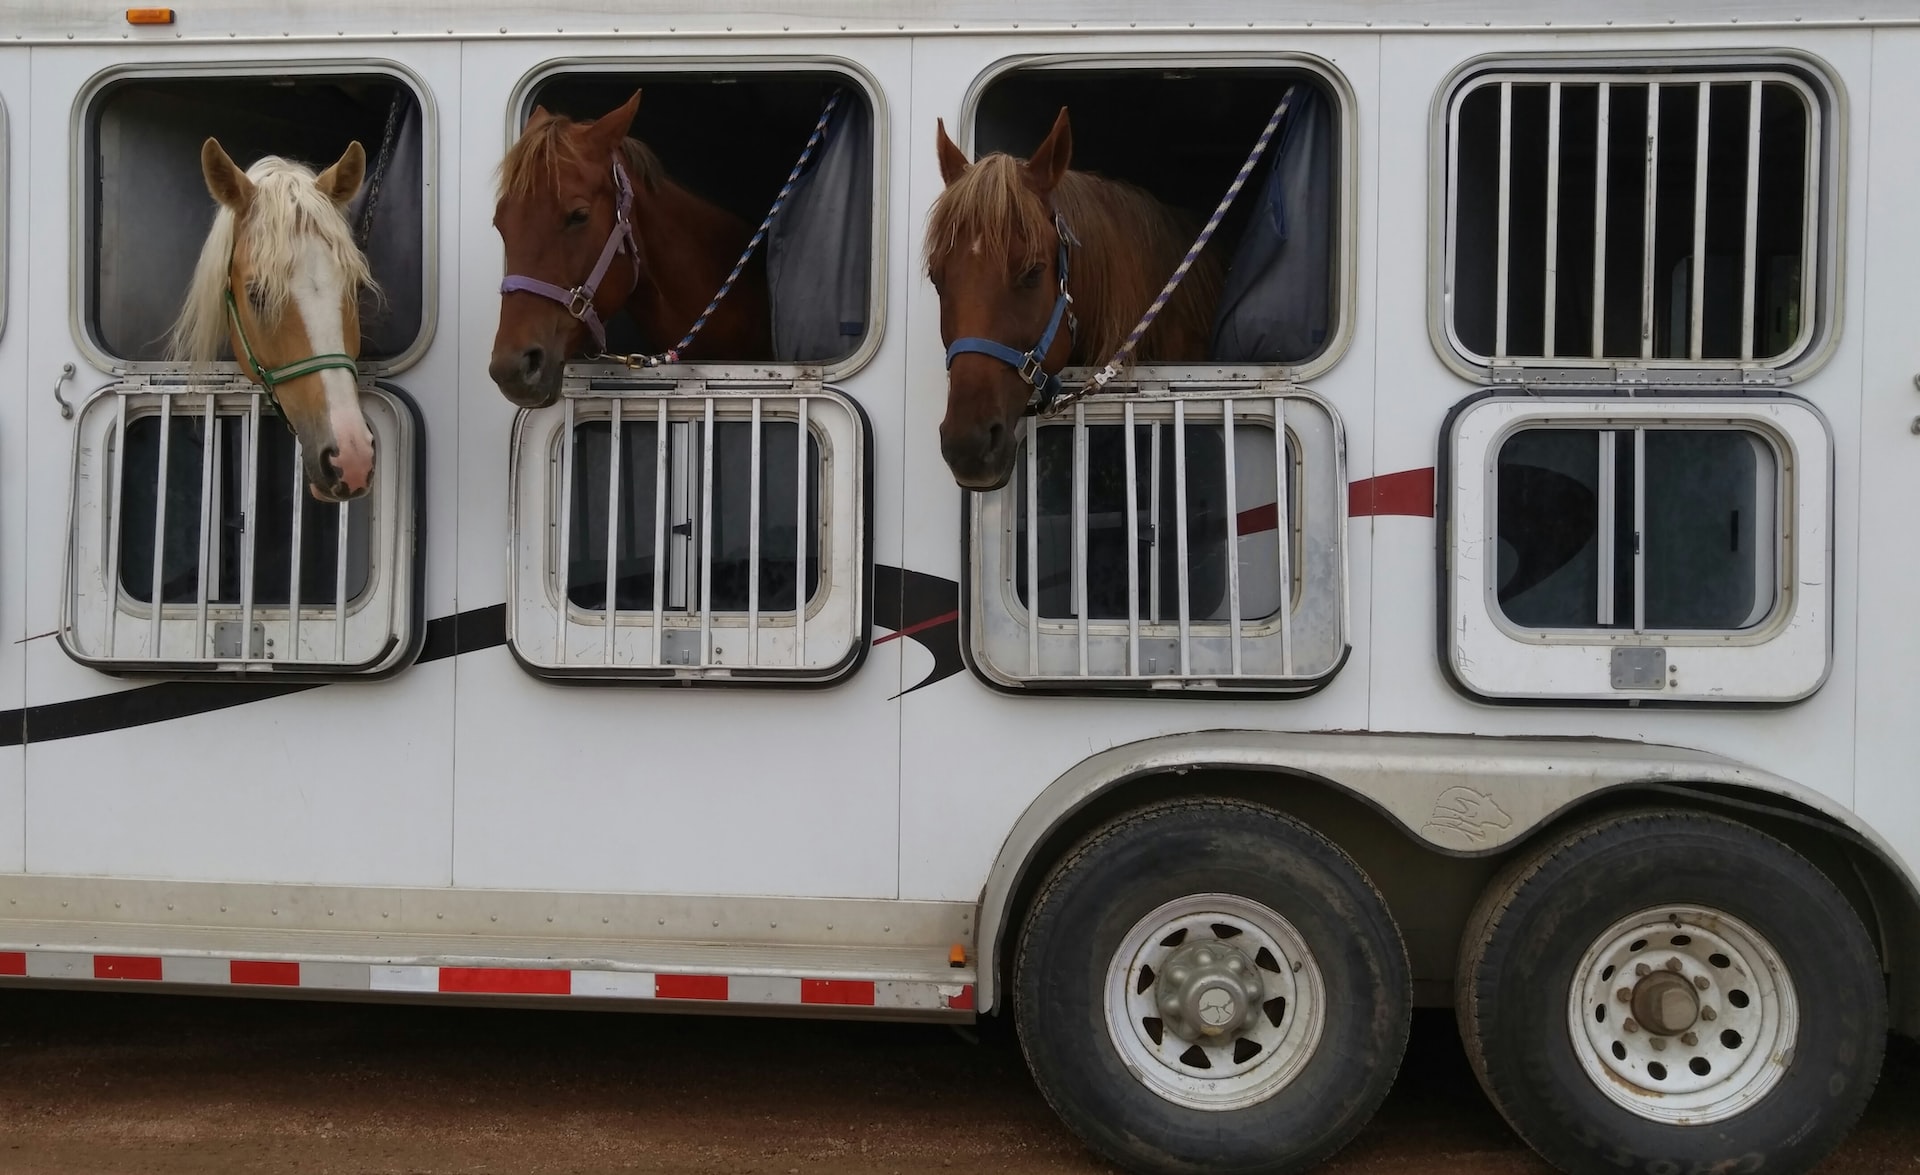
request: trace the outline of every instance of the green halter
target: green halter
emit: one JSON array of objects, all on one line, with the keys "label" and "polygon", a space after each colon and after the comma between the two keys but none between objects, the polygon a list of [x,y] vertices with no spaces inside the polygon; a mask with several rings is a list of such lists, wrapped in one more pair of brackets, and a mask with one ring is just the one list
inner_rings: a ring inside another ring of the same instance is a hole
[{"label": "green halter", "polygon": [[274,390],[278,385],[296,378],[331,368],[347,370],[359,374],[354,358],[341,352],[318,354],[270,369],[263,366],[257,359],[242,325],[229,281],[225,291],[225,300],[229,318],[247,364],[262,388],[265,400],[275,413],[285,419]]}]

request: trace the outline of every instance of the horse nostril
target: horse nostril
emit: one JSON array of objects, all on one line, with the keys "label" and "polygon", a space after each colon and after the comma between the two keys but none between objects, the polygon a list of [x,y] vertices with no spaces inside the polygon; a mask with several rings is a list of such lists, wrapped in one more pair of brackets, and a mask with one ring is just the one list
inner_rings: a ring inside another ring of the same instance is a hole
[{"label": "horse nostril", "polygon": [[986,441],[985,452],[989,454],[996,453],[1000,450],[1005,433],[1004,425],[997,420],[988,425],[986,432]]},{"label": "horse nostril", "polygon": [[524,351],[522,357],[522,369],[526,380],[531,383],[538,380],[544,365],[545,354],[543,348],[535,346]]}]

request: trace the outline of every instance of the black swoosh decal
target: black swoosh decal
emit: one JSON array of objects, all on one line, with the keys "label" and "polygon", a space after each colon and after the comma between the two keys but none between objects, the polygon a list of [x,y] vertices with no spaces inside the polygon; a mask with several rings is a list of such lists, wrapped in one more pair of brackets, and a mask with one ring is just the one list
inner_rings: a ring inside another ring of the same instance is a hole
[{"label": "black swoosh decal", "polygon": [[901,568],[876,564],[875,575],[874,625],[894,630],[891,635],[876,639],[875,644],[905,637],[921,645],[934,658],[934,669],[921,681],[903,690],[900,697],[964,671],[958,636],[959,585],[956,581]]}]

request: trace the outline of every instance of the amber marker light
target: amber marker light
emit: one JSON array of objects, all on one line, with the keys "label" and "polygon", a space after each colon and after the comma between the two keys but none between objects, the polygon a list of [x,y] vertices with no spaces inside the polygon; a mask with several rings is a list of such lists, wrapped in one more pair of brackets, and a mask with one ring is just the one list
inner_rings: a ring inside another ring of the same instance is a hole
[{"label": "amber marker light", "polygon": [[126,20],[130,25],[171,25],[174,20],[174,11],[170,8],[131,8],[126,11]]}]

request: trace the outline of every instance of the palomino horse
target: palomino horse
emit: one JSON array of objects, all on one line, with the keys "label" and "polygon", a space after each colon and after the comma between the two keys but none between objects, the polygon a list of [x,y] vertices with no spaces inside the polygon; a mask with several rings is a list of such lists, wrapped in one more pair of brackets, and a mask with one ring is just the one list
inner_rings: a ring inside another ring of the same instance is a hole
[{"label": "palomino horse", "polygon": [[[1049,135],[1025,162],[997,152],[970,163],[939,123],[938,152],[945,187],[931,210],[925,246],[927,270],[939,300],[942,338],[948,349],[948,405],[940,430],[942,453],[959,486],[988,491],[1005,484],[1013,471],[1018,423],[1036,391],[1068,364],[1104,364],[1119,347],[1183,256],[1193,234],[1182,216],[1136,187],[1069,168],[1072,146],[1068,110],[1062,108]],[[1134,352],[1140,362],[1205,359],[1222,276],[1218,262],[1204,252]]]},{"label": "palomino horse", "polygon": [[[507,274],[489,373],[509,402],[525,407],[542,407],[556,400],[565,360],[605,348],[605,320],[622,307],[629,312],[648,351],[662,351],[680,339],[719,289],[751,236],[747,224],[670,180],[652,150],[628,135],[641,99],[638,90],[626,103],[596,121],[578,122],[537,107],[502,163],[494,223],[504,242]],[[701,331],[692,358],[764,359],[772,352],[765,267],[757,255]]]},{"label": "palomino horse", "polygon": [[169,341],[173,358],[204,366],[227,342],[248,378],[263,387],[300,442],[311,493],[318,501],[339,502],[363,496],[372,481],[375,455],[373,437],[362,413],[355,363],[360,347],[358,292],[375,289],[367,261],[356,244],[342,210],[361,185],[366,160],[361,144],[351,142],[342,157],[318,176],[304,165],[268,155],[242,173],[214,138],[208,138],[201,151],[203,178],[219,205]]}]

